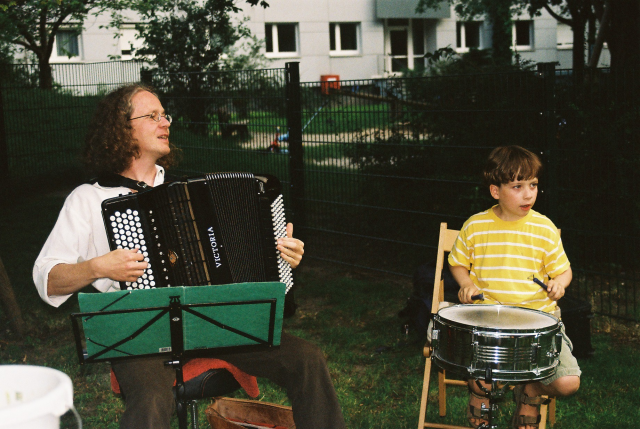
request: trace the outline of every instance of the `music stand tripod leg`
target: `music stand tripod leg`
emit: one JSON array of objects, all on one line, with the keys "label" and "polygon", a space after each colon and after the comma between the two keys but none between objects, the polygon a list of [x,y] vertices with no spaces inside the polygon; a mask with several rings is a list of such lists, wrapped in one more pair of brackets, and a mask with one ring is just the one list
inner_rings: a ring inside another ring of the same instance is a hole
[{"label": "music stand tripod leg", "polygon": [[172,354],[172,361],[166,362],[165,364],[173,367],[176,372],[176,390],[177,414],[180,429],[188,429],[188,407],[182,396],[184,381],[183,375],[184,355],[183,319],[182,314],[182,307],[179,296],[171,296],[170,299],[169,309],[170,327]]}]

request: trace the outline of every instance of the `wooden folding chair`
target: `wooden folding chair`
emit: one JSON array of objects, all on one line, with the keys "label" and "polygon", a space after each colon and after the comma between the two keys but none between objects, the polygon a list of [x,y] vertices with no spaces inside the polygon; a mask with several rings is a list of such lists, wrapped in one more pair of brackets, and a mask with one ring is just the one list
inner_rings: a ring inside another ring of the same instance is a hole
[{"label": "wooden folding chair", "polygon": [[[447,223],[441,223],[440,230],[437,254],[435,274],[432,306],[431,311],[434,315],[439,309],[453,304],[444,301],[444,282],[442,278],[442,272],[445,261],[445,252],[450,252],[459,232],[458,230],[447,229]],[[420,409],[419,422],[418,429],[424,429],[425,427],[445,429],[468,429],[468,426],[459,426],[425,421],[427,409],[429,385],[431,372],[431,359],[432,347],[428,340],[423,349],[423,353],[426,358]],[[444,369],[438,369],[438,389],[439,411],[440,417],[446,417],[446,388],[448,385],[468,387],[466,380],[452,379],[446,377],[446,373]],[[556,401],[553,396],[549,405],[540,405],[541,419],[539,429],[546,429],[547,413],[552,426],[555,422],[555,413]]]}]

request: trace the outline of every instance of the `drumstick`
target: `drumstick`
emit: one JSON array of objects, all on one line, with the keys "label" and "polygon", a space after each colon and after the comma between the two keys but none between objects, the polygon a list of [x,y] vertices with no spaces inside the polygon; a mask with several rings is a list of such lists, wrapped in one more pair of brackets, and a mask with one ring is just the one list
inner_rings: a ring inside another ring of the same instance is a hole
[{"label": "drumstick", "polygon": [[543,288],[545,290],[547,290],[547,285],[545,284],[540,280],[535,277],[532,276],[532,278],[533,282],[537,284]]},{"label": "drumstick", "polygon": [[473,300],[484,300],[484,296],[483,293],[478,293],[480,294],[472,295],[471,298]]}]

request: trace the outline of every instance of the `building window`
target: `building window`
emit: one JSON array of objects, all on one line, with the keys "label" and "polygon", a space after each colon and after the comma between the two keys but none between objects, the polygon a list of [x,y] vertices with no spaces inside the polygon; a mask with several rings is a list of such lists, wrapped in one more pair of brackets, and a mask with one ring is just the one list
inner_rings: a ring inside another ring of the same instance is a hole
[{"label": "building window", "polygon": [[483,47],[482,38],[482,21],[469,21],[465,22],[457,22],[456,36],[457,40],[457,52],[467,52],[471,49],[480,49]]},{"label": "building window", "polygon": [[573,45],[573,32],[571,26],[562,23],[558,23],[557,28],[557,49],[572,49]]},{"label": "building window", "polygon": [[520,50],[525,49],[533,49],[533,21],[529,20],[524,20],[522,21],[514,21],[512,34],[513,38],[512,42],[514,47]]},{"label": "building window", "polygon": [[77,57],[80,55],[79,50],[79,42],[78,40],[79,36],[77,32],[72,30],[59,30],[56,34],[56,55],[59,57]]},{"label": "building window", "polygon": [[129,24],[120,28],[120,33],[118,43],[121,59],[126,60],[133,58],[137,50],[141,48],[143,44],[143,40],[138,38],[138,32],[133,25]]},{"label": "building window", "polygon": [[385,34],[385,55],[386,59],[385,66],[385,72],[394,74],[403,72],[406,69],[421,69],[425,67],[426,39],[425,20],[415,19],[389,19],[386,21]]},{"label": "building window", "polygon": [[267,56],[294,56],[298,55],[297,28],[298,27],[296,23],[281,23],[277,24],[273,23],[265,24],[265,39]]},{"label": "building window", "polygon": [[332,55],[351,55],[359,53],[359,23],[330,23],[330,50]]},{"label": "building window", "polygon": [[412,20],[412,39],[413,49],[412,53],[413,57],[413,70],[423,70],[426,66],[426,59],[424,55],[426,54],[426,35],[424,21],[420,19]]}]

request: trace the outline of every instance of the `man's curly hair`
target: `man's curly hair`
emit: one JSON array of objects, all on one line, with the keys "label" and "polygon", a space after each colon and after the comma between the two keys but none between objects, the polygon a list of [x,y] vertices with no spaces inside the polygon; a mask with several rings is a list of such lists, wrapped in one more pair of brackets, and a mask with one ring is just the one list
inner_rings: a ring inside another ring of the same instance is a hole
[{"label": "man's curly hair", "polygon": [[[85,139],[85,146],[83,156],[84,163],[87,170],[91,174],[98,176],[111,173],[120,174],[129,167],[133,159],[140,156],[138,145],[132,136],[132,127],[129,119],[133,111],[131,100],[138,92],[147,91],[157,96],[155,90],[149,86],[142,83],[135,83],[119,87],[104,97],[99,103],[90,125],[89,131]],[[157,163],[166,168],[176,165],[178,149],[170,143],[171,150],[169,154],[159,159]]]}]

